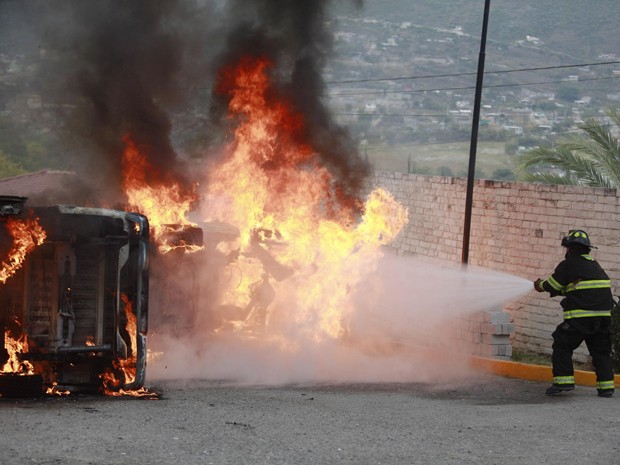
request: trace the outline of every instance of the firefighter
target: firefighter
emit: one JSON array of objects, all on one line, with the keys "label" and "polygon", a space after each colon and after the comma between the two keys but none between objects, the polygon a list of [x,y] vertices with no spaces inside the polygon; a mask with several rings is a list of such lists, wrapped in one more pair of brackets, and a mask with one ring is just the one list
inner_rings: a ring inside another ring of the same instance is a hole
[{"label": "firefighter", "polygon": [[596,372],[596,386],[599,397],[611,397],[614,392],[614,375],[611,357],[611,310],[614,304],[609,277],[594,258],[589,253],[593,247],[587,233],[582,230],[571,230],[562,240],[562,246],[566,248],[565,259],[559,263],[552,275],[545,279],[537,279],[534,283],[534,288],[539,292],[548,292],[553,297],[560,295],[564,296],[560,304],[564,312],[564,320],[553,333],[553,352],[552,356],[553,368],[553,384],[544,392],[548,395],[554,395],[566,391],[575,390],[575,380],[573,368],[573,351],[585,341]]},{"label": "firefighter", "polygon": [[614,304],[609,277],[599,264],[590,254],[592,246],[587,233],[582,230],[572,230],[562,239],[561,244],[566,250],[565,259],[557,265],[552,275],[545,279],[537,279],[534,283],[534,288],[539,292],[549,292],[551,297],[560,295],[565,296],[561,302],[564,320],[553,333],[552,357],[553,371],[553,384],[546,390],[545,395],[554,395],[575,389],[573,364],[572,359],[573,352],[584,340],[591,356],[597,379],[596,387],[599,397],[612,397],[614,390],[614,376],[611,355],[612,342],[611,337],[611,310]]}]

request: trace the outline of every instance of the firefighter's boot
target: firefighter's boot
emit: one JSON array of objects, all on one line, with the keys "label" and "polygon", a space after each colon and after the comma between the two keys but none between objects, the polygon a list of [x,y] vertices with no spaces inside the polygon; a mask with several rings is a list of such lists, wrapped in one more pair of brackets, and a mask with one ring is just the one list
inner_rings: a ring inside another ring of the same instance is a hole
[{"label": "firefighter's boot", "polygon": [[545,394],[551,396],[559,394],[563,392],[569,391],[573,391],[576,387],[573,385],[561,385],[553,384],[553,385],[546,389]]}]

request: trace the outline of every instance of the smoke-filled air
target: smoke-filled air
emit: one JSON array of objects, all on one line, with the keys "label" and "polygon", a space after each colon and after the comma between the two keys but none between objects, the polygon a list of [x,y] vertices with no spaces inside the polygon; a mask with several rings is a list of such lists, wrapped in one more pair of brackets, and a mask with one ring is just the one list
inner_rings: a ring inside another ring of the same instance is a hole
[{"label": "smoke-filled air", "polygon": [[[326,106],[323,72],[332,52],[330,1],[236,0],[224,2],[165,0],[103,1],[71,1],[52,6],[41,26],[43,44],[57,59],[48,63],[49,92],[72,97],[73,109],[65,114],[67,131],[72,134],[72,169],[90,180],[70,197],[96,206],[136,211],[148,216],[151,229],[148,380],[204,378],[262,384],[338,381],[415,381],[468,375],[466,364],[456,362],[447,341],[451,321],[484,310],[493,310],[531,290],[529,281],[491,271],[430,263],[391,253],[390,244],[408,224],[408,211],[391,192],[369,186],[370,169],[345,127],[337,125]],[[193,121],[181,109],[200,105],[205,107]],[[202,136],[188,139],[184,131],[189,127]],[[349,8],[364,8],[361,3],[351,1]]]}]

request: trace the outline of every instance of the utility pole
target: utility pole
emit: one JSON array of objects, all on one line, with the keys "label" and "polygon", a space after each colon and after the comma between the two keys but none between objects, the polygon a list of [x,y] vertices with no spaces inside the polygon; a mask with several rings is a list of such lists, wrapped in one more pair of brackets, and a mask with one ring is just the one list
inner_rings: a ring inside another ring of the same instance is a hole
[{"label": "utility pole", "polygon": [[467,183],[465,209],[465,215],[463,233],[462,258],[462,263],[467,265],[469,257],[469,247],[471,227],[471,219],[473,199],[473,187],[474,183],[478,133],[479,126],[481,97],[483,82],[486,43],[490,5],[490,0],[485,0],[485,4],[482,28],[480,48],[478,63],[473,114]]}]

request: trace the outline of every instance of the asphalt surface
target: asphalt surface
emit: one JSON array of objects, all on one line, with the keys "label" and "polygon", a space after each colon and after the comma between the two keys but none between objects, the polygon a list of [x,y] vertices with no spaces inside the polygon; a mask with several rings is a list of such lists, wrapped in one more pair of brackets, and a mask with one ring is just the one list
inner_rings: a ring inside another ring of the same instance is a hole
[{"label": "asphalt surface", "polygon": [[576,391],[553,397],[544,396],[545,383],[484,374],[457,384],[357,384],[267,387],[232,386],[222,382],[202,381],[165,382],[150,388],[161,394],[158,400],[77,395],[34,399],[0,399],[0,464],[326,464],[564,464],[568,463],[613,465],[620,463],[620,398],[598,398],[593,387],[577,386]]}]

